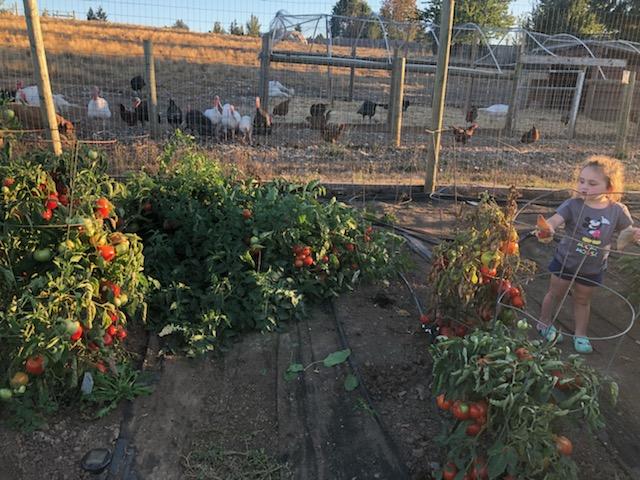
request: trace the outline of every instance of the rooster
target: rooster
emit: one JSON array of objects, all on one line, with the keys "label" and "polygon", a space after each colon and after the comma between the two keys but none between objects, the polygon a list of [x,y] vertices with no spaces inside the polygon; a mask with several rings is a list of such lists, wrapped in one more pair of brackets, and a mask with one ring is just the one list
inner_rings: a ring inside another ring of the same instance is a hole
[{"label": "rooster", "polygon": [[344,130],[346,126],[345,124],[330,124],[324,126],[321,131],[322,136],[324,140],[331,143],[335,143]]},{"label": "rooster", "polygon": [[474,123],[478,116],[478,108],[475,106],[471,106],[471,107],[466,113],[465,119],[467,124],[470,124]]},{"label": "rooster", "polygon": [[331,110],[329,110],[320,115],[316,115],[308,116],[307,115],[306,120],[310,125],[312,129],[323,130],[328,123]]},{"label": "rooster", "polygon": [[532,128],[528,131],[523,134],[521,138],[521,143],[529,144],[537,142],[540,138],[540,133],[538,129],[534,126],[532,126]]},{"label": "rooster", "polygon": [[289,108],[289,104],[291,100],[290,98],[289,98],[284,101],[280,103],[273,108],[273,116],[286,116],[288,113]]},{"label": "rooster", "polygon": [[173,99],[169,98],[169,105],[167,109],[167,121],[170,125],[174,125],[179,126],[182,122],[182,118],[183,116],[182,111],[179,106],[175,103]]},{"label": "rooster", "polygon": [[472,125],[466,128],[455,126],[450,126],[453,135],[456,143],[460,143],[465,144],[474,135],[475,131],[478,127],[478,123],[473,123]]}]

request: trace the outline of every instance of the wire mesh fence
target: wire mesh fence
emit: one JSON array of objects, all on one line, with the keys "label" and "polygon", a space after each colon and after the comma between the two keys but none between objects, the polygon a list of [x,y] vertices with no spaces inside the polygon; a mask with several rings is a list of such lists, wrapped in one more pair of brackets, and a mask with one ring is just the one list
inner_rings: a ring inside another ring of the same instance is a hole
[{"label": "wire mesh fence", "polygon": [[[133,149],[134,155],[119,161],[115,168],[133,168],[152,159],[160,141],[179,127],[194,133],[205,145],[248,159],[253,158],[261,175],[319,176],[326,181],[369,183],[389,181],[403,183],[424,179],[425,153],[433,140],[432,105],[439,38],[439,26],[417,22],[396,22],[376,16],[362,18],[308,13],[304,1],[284,3],[298,13],[274,12],[275,2],[266,2],[262,31],[269,30],[270,48],[265,54],[261,37],[220,33],[224,27],[216,18],[239,18],[228,29],[244,27],[240,18],[252,15],[242,3],[232,7],[189,5],[186,10],[166,4],[152,17],[140,13],[140,7],[160,7],[142,2],[113,2],[104,3],[109,22],[76,20],[44,15],[42,23],[51,83],[58,112],[74,124],[76,137],[115,150]],[[445,110],[440,176],[441,181],[555,183],[570,180],[570,165],[590,153],[615,153],[623,147],[632,179],[637,170],[640,99],[639,86],[630,91],[628,71],[638,70],[640,45],[634,37],[639,18],[610,12],[607,27],[582,36],[559,21],[563,14],[549,11],[526,24],[550,33],[538,33],[525,28],[492,29],[468,23],[454,26]],[[19,91],[33,94],[35,79],[24,17],[12,13],[0,15],[0,87],[7,98]],[[147,79],[143,46],[145,38],[153,43],[161,139],[151,140],[149,116],[150,87],[135,81]],[[271,116],[270,136],[255,131],[256,100],[265,84],[269,93],[260,106]],[[402,89],[400,148],[395,148],[392,111],[398,87]],[[397,58],[407,59],[401,86],[394,82],[392,70]],[[60,1],[42,3],[40,13],[65,12]],[[239,123],[248,116],[253,135],[250,140]],[[268,71],[261,70],[261,55],[268,55]],[[33,125],[23,124],[23,128],[38,130],[42,123],[37,118]],[[630,113],[626,116],[625,97],[630,98]],[[180,18],[187,10],[192,13],[185,21]],[[213,126],[200,128],[207,120]]]}]

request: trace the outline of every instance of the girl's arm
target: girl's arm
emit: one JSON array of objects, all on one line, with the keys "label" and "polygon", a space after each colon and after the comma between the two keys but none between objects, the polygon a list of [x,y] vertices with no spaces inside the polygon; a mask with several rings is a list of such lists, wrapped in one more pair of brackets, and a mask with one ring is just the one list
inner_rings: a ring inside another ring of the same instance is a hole
[{"label": "girl's arm", "polygon": [[547,218],[547,222],[551,227],[551,233],[553,234],[558,227],[565,223],[565,222],[564,218],[560,215],[556,213],[548,219]]},{"label": "girl's arm", "polygon": [[537,223],[537,229],[535,233],[538,240],[542,243],[550,243],[553,239],[554,234],[557,227],[561,225],[565,222],[564,218],[559,214],[557,213],[545,221],[540,214]]},{"label": "girl's arm", "polygon": [[640,228],[631,225],[621,231],[618,238],[618,244],[617,248],[621,250],[627,245],[633,242],[637,243],[640,242]]}]

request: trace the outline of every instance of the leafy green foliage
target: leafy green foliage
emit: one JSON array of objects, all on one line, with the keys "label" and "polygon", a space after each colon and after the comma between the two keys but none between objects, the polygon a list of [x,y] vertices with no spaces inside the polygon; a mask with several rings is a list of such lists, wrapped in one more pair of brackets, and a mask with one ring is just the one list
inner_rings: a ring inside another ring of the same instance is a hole
[{"label": "leafy green foliage", "polygon": [[[140,175],[131,181],[128,194],[123,200],[128,216],[127,231],[140,233],[144,239],[148,273],[159,282],[159,288],[151,297],[153,324],[167,342],[168,349],[185,349],[188,354],[194,355],[213,349],[223,337],[231,332],[254,330],[268,331],[276,328],[279,322],[299,318],[307,301],[329,298],[351,288],[361,278],[372,278],[391,274],[397,266],[396,255],[400,242],[398,236],[371,230],[359,213],[336,200],[320,201],[323,190],[317,183],[298,185],[279,180],[266,184],[243,178],[236,171],[224,172],[220,164],[197,151],[186,138],[179,135],[166,147],[163,169],[158,177]],[[308,265],[301,265],[294,250],[308,247]]]},{"label": "leafy green foliage", "polygon": [[121,400],[132,400],[139,396],[148,395],[152,392],[152,388],[148,385],[142,375],[133,369],[127,364],[122,364],[117,367],[117,373],[113,374],[109,373],[96,373],[94,377],[94,386],[92,391],[84,400],[90,403],[97,404],[101,408],[96,412],[96,417],[101,417],[106,415],[118,405]]},{"label": "leafy green foliage", "polygon": [[534,9],[529,20],[527,27],[535,31],[551,35],[561,33],[565,33],[581,37],[587,37],[601,34],[605,32],[605,26],[599,19],[597,13],[593,9],[590,0],[541,0]]},{"label": "leafy green foliage", "polygon": [[601,385],[599,376],[576,355],[563,360],[558,349],[538,341],[529,341],[523,333],[514,338],[506,326],[498,322],[492,332],[475,331],[462,338],[454,338],[438,342],[430,349],[434,359],[433,372],[433,391],[452,401],[459,400],[469,404],[485,401],[489,408],[479,434],[471,435],[466,430],[475,420],[461,420],[447,416],[445,431],[437,440],[447,453],[447,461],[455,464],[460,471],[467,471],[475,458],[486,458],[491,479],[506,474],[534,479],[551,478],[577,478],[575,463],[558,452],[555,443],[555,434],[560,434],[564,419],[583,421],[593,428],[603,427],[598,398]]},{"label": "leafy green foliage", "polygon": [[[144,309],[144,297],[147,281],[142,272],[143,266],[142,245],[138,237],[116,231],[118,215],[109,200],[123,188],[104,174],[102,159],[95,152],[85,151],[78,157],[69,152],[58,158],[42,151],[0,163],[0,175],[3,185],[0,207],[0,313],[0,388],[17,374],[29,373],[26,385],[13,386],[12,407],[17,411],[31,408],[43,410],[77,398],[79,377],[87,370],[94,371],[107,358],[120,361],[125,357],[122,342],[126,336],[125,323]],[[42,368],[29,368],[29,358],[41,359]]]},{"label": "leafy green foliage", "polygon": [[[454,25],[460,25],[466,23],[475,23],[482,27],[489,28],[508,28],[512,26],[514,22],[514,18],[509,13],[510,0],[487,0],[480,2],[473,0],[461,0],[455,2],[454,19]],[[441,24],[440,18],[442,5],[442,0],[431,0],[426,3],[426,8],[420,12],[420,18],[423,22]]]}]

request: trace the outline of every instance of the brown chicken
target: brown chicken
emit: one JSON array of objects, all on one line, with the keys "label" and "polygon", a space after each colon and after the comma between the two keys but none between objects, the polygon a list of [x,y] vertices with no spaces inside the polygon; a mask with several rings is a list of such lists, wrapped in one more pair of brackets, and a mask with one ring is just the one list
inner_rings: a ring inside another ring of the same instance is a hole
[{"label": "brown chicken", "polygon": [[450,126],[453,135],[456,143],[461,143],[466,144],[467,141],[471,139],[474,134],[476,129],[478,128],[478,124],[474,123],[472,125],[466,128],[455,126]]},{"label": "brown chicken", "polygon": [[273,108],[273,116],[285,116],[288,114],[289,108],[289,104],[291,99],[286,99],[286,100],[280,103]]},{"label": "brown chicken", "polygon": [[521,143],[529,144],[537,142],[540,138],[540,133],[538,129],[534,126],[532,126],[532,128],[528,131],[523,134],[521,138]]},{"label": "brown chicken", "polygon": [[321,131],[322,136],[324,140],[331,143],[335,143],[338,139],[344,130],[346,126],[345,124],[328,124],[323,127]]},{"label": "brown chicken", "polygon": [[[10,103],[5,106],[13,111],[23,127],[26,129],[34,129],[38,130],[47,128],[41,116],[40,107],[26,105],[19,103]],[[74,124],[60,115],[55,114],[59,133],[70,136],[74,134]]]},{"label": "brown chicken", "polygon": [[318,115],[306,116],[306,120],[310,125],[312,129],[322,130],[326,127],[328,123],[331,110],[327,110],[321,114],[317,111]]}]

